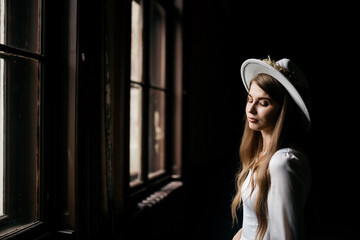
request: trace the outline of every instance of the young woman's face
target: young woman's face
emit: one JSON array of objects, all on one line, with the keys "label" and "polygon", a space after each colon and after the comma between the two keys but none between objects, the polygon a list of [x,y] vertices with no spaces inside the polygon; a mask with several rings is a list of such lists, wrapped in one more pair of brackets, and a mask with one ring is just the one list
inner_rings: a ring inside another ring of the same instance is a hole
[{"label": "young woman's face", "polygon": [[246,109],[246,114],[250,129],[257,131],[272,131],[274,128],[280,112],[280,108],[279,103],[275,101],[261,88],[254,82],[250,87],[248,94]]}]

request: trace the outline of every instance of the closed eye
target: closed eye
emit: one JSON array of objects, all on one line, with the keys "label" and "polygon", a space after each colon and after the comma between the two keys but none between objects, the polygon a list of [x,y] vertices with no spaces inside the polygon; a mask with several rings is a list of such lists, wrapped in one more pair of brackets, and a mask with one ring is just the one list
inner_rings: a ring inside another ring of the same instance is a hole
[{"label": "closed eye", "polygon": [[263,100],[259,102],[260,105],[264,107],[265,107],[269,105],[269,102],[267,101],[263,101]]}]

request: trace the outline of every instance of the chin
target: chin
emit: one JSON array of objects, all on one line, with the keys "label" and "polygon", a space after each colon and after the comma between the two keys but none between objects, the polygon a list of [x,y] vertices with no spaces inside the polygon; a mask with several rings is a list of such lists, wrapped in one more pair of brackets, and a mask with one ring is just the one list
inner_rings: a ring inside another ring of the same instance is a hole
[{"label": "chin", "polygon": [[249,123],[249,128],[254,131],[260,131],[263,129],[261,127],[256,124]]}]

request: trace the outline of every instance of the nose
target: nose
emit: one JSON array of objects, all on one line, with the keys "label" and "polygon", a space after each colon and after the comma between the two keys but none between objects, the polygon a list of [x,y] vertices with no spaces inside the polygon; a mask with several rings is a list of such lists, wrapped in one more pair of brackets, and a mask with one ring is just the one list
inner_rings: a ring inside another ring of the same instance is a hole
[{"label": "nose", "polygon": [[251,103],[248,103],[247,109],[248,111],[248,113],[250,113],[254,115],[256,115],[257,111],[256,110],[255,102]]}]

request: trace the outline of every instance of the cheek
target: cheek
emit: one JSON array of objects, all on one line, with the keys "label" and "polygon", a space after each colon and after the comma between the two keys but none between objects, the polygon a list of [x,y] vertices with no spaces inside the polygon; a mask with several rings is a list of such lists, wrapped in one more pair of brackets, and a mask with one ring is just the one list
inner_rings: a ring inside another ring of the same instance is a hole
[{"label": "cheek", "polygon": [[281,111],[277,110],[273,112],[270,117],[270,121],[274,122],[273,123],[273,124],[277,124],[276,123],[279,117],[280,112]]},{"label": "cheek", "polygon": [[279,111],[276,110],[278,109],[270,109],[267,111],[262,112],[263,116],[263,123],[267,125],[275,125],[275,124],[277,120],[279,115]]}]

